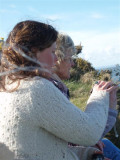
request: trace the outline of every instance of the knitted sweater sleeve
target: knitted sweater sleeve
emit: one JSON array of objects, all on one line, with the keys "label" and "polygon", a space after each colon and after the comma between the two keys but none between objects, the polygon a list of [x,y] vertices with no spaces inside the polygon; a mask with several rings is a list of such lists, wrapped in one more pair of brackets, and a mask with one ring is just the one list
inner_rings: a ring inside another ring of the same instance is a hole
[{"label": "knitted sweater sleeve", "polygon": [[87,106],[85,112],[81,111],[78,107],[74,106],[53,84],[47,80],[43,79],[43,83],[39,83],[39,81],[34,81],[32,86],[31,87],[30,92],[31,100],[34,112],[35,113],[31,116],[36,125],[38,125],[43,128],[57,137],[62,139],[67,142],[71,142],[75,144],[78,144],[86,146],[94,145],[100,138],[103,132],[107,120],[109,101],[109,94],[104,91],[94,92],[91,95],[88,101]]}]

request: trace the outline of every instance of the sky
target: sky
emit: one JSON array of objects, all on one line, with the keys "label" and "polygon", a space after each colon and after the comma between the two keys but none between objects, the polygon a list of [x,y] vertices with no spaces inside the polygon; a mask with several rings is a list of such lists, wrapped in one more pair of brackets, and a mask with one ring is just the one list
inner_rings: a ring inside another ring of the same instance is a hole
[{"label": "sky", "polygon": [[0,0],[0,37],[4,37],[6,39],[9,33],[17,23],[24,20],[28,20],[28,19],[41,21],[52,25],[60,32],[64,32],[70,35],[76,45],[82,44],[83,48],[82,52],[79,57],[83,58],[91,63],[94,68],[99,68],[113,66],[120,63],[120,0]]}]

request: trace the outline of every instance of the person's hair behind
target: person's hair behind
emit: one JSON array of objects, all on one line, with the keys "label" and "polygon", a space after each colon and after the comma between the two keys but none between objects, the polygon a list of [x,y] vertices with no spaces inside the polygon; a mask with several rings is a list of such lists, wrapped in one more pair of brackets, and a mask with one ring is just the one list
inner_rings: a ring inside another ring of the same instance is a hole
[{"label": "person's hair behind", "polygon": [[76,51],[73,40],[72,40],[70,36],[64,33],[59,33],[58,36],[56,43],[57,45],[56,52],[55,52],[57,56],[58,60],[59,61],[64,60],[65,57],[75,55]]},{"label": "person's hair behind", "polygon": [[[36,59],[36,55],[34,54],[38,51],[41,51],[47,48],[48,48],[56,41],[58,33],[51,25],[35,21],[29,20],[25,20],[27,21],[23,21],[17,24],[10,33],[7,39],[2,51],[1,66],[1,73],[8,71],[8,75],[4,75],[0,77],[0,90],[6,90],[5,87],[5,79],[6,77],[14,82],[14,81],[29,77],[33,77],[37,75],[43,76],[44,77],[45,76],[44,72],[40,71],[38,71],[37,67],[41,68],[40,64],[36,63],[36,61],[32,61],[28,58],[26,57],[30,57],[32,59]],[[20,67],[24,68],[28,68],[30,67],[34,69],[30,69],[24,70],[26,69],[20,70],[16,70]],[[11,69],[13,72],[10,73]],[[25,54],[27,56],[22,56]]]}]

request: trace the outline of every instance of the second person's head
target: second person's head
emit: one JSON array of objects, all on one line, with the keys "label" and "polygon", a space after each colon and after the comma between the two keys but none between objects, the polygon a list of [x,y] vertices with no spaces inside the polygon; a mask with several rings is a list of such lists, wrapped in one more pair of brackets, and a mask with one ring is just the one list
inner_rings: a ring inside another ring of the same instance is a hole
[{"label": "second person's head", "polygon": [[72,57],[76,52],[76,51],[73,40],[72,41],[71,37],[66,34],[62,33],[59,33],[58,36],[56,43],[57,45],[56,52],[55,52],[57,56],[58,60],[56,64],[55,73],[62,79],[69,79],[70,77],[70,70],[73,65],[74,67],[74,63]]}]

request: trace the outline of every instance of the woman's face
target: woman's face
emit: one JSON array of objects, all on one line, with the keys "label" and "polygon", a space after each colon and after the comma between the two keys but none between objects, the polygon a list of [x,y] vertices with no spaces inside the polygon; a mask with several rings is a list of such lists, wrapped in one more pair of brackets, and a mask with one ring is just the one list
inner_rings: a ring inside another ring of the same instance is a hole
[{"label": "woman's face", "polygon": [[74,63],[71,57],[72,56],[68,56],[61,61],[60,62],[58,65],[59,65],[58,68],[58,75],[60,78],[66,80],[64,79],[69,79],[70,77],[70,70],[72,66],[73,68],[74,64]]},{"label": "woman's face", "polygon": [[56,46],[56,42],[54,42],[50,47],[45,49],[42,51],[37,52],[37,60],[39,60],[39,61],[44,68],[51,69],[55,64],[57,60],[57,58],[55,54]]}]

